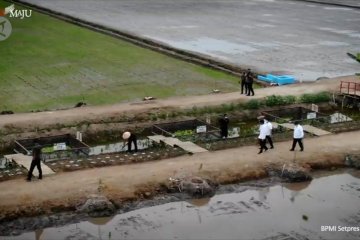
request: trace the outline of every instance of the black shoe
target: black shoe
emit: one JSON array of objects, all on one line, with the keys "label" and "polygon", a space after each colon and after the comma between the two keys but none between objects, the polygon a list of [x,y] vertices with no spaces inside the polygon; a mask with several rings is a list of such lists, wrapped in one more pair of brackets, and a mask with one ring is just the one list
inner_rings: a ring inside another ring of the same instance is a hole
[{"label": "black shoe", "polygon": [[259,151],[258,154],[261,154],[262,152],[263,151]]},{"label": "black shoe", "polygon": [[304,151],[304,149],[299,150],[302,151]]},{"label": "black shoe", "polygon": [[42,180],[42,177],[38,177],[39,180]]},{"label": "black shoe", "polygon": [[294,151],[294,149],[290,149],[290,151]]},{"label": "black shoe", "polygon": [[32,182],[30,181],[32,180],[27,178],[26,181],[28,182]]},{"label": "black shoe", "polygon": [[250,96],[248,93],[246,96]]},{"label": "black shoe", "polygon": [[270,149],[274,149],[273,145],[272,147],[271,145]]},{"label": "black shoe", "polygon": [[267,148],[264,150],[267,151],[269,149]]}]

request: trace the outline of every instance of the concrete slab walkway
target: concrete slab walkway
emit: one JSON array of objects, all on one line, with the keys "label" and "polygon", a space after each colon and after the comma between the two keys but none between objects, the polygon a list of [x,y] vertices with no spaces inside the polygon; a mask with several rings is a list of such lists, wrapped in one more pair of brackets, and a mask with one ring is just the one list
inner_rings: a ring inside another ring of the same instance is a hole
[{"label": "concrete slab walkway", "polygon": [[[22,154],[12,154],[8,155],[5,155],[4,158],[10,161],[13,161],[19,165],[22,166],[28,170],[30,169],[32,158],[33,157]],[[43,176],[45,176],[55,174],[55,172],[42,162],[41,163],[42,172]],[[38,177],[38,172],[36,169],[33,173],[34,177]]]},{"label": "concrete slab walkway", "polygon": [[[314,135],[319,136],[330,134],[332,133],[327,131],[326,131],[322,129],[314,127],[315,126],[307,125],[303,125],[303,127],[304,131],[310,133]],[[294,124],[288,123],[284,123],[280,124],[277,124],[280,126],[289,129],[293,130],[294,128]]]},{"label": "concrete slab walkway", "polygon": [[158,143],[162,142],[168,145],[173,147],[177,147],[181,148],[186,151],[190,153],[197,153],[205,152],[209,151],[197,145],[192,142],[188,141],[184,142],[179,140],[179,139],[172,137],[167,137],[160,135],[155,135],[153,136],[148,136],[149,139],[154,141]]}]

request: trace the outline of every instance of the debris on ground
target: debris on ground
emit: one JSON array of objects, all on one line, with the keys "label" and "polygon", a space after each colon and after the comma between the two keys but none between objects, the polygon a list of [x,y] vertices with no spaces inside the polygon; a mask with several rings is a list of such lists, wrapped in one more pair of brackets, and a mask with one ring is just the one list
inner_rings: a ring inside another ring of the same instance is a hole
[{"label": "debris on ground", "polygon": [[211,196],[215,194],[216,186],[212,181],[195,176],[185,176],[187,177],[173,178],[169,178],[170,184],[169,182],[168,188],[170,191],[187,193],[193,197],[198,197]]},{"label": "debris on ground", "polygon": [[359,169],[360,169],[360,154],[354,154],[350,155],[347,155],[345,158],[345,166],[354,168]]},{"label": "debris on ground", "polygon": [[79,102],[73,107],[75,108],[82,107],[88,105],[84,102]]},{"label": "debris on ground", "polygon": [[149,96],[145,97],[144,96],[143,101],[155,100],[156,98]]},{"label": "debris on ground", "polygon": [[82,213],[87,213],[89,216],[94,217],[103,217],[110,216],[114,214],[116,210],[115,206],[104,196],[102,195],[98,195],[94,194],[89,196],[85,203],[77,209],[77,212]]},{"label": "debris on ground", "polygon": [[310,174],[310,169],[306,168],[295,163],[287,163],[280,166],[281,165],[276,165],[268,166],[267,169],[269,176],[275,176],[281,178],[283,181],[288,182],[300,182],[312,180],[312,178]]}]

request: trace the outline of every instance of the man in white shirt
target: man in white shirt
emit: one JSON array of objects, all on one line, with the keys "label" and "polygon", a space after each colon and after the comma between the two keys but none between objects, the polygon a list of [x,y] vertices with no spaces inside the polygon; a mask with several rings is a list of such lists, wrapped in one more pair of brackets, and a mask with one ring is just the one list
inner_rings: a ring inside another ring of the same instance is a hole
[{"label": "man in white shirt", "polygon": [[295,125],[294,130],[293,140],[292,149],[291,147],[290,151],[294,151],[297,142],[298,144],[299,142],[300,150],[301,151],[305,150],[304,149],[303,145],[302,140],[304,136],[304,133],[303,128],[299,123],[298,121],[295,121],[294,124]]},{"label": "man in white shirt", "polygon": [[268,141],[270,145],[270,149],[273,149],[274,148],[273,143],[271,136],[273,126],[272,126],[271,122],[267,121],[269,120],[264,119],[264,122],[267,127],[266,136],[266,140]]},{"label": "man in white shirt", "polygon": [[263,150],[267,151],[269,149],[266,146],[266,134],[268,130],[268,128],[263,119],[261,119],[260,122],[260,129],[259,127],[260,132],[259,136],[258,136],[260,148],[260,150],[258,154],[260,154],[264,151]]}]

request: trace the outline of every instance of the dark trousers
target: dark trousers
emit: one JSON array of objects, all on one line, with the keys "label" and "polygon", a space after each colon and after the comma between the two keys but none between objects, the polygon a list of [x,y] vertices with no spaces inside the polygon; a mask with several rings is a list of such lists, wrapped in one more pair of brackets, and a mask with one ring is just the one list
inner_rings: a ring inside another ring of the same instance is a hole
[{"label": "dark trousers", "polygon": [[225,137],[226,139],[228,136],[228,128],[223,128],[219,129],[222,130],[220,132],[221,138]]},{"label": "dark trousers", "polygon": [[132,147],[132,143],[134,143],[135,148],[135,152],[139,151],[138,150],[137,143],[137,138],[135,137],[130,137],[128,141],[128,152],[131,152]]},{"label": "dark trousers", "polygon": [[259,141],[260,148],[260,152],[258,153],[262,153],[264,149],[265,151],[269,149],[266,147],[266,139],[258,139]]},{"label": "dark trousers", "polygon": [[247,94],[248,90],[248,88],[247,84],[243,81],[242,83],[241,81],[241,94],[243,94],[244,92],[245,89],[245,94]]},{"label": "dark trousers", "polygon": [[41,164],[41,160],[39,159],[33,159],[31,163],[31,165],[29,170],[27,179],[30,180],[31,180],[33,171],[35,167],[36,166],[38,170],[39,174],[39,179],[42,179],[42,173]]},{"label": "dark trousers", "polygon": [[302,138],[295,138],[294,137],[292,146],[291,150],[294,150],[296,146],[296,143],[298,143],[302,152],[304,149],[302,141]]},{"label": "dark trousers", "polygon": [[273,148],[273,143],[272,139],[270,135],[268,135],[267,134],[266,139],[269,143],[271,148]]},{"label": "dark trousers", "polygon": [[253,84],[252,83],[248,83],[250,84],[246,84],[248,85],[248,88],[247,95],[251,96],[250,95],[254,96]]}]

